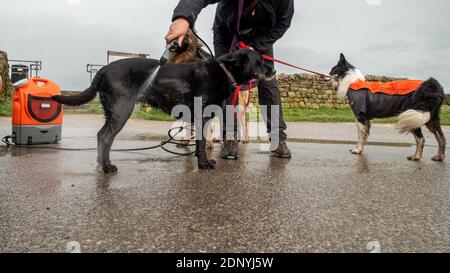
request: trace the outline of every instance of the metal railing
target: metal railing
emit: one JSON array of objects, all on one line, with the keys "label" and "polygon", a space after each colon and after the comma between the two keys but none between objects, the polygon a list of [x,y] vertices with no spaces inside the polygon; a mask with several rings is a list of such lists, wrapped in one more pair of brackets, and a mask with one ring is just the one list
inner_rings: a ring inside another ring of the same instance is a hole
[{"label": "metal railing", "polygon": [[39,71],[41,71],[43,66],[42,63],[42,61],[24,60],[9,60],[10,68],[11,70],[12,66],[11,64],[16,64],[16,65],[20,64],[22,65],[27,64],[29,68],[29,77],[33,77],[33,72],[34,70],[35,75],[34,77],[39,78]]},{"label": "metal railing", "polygon": [[100,69],[105,65],[93,64],[87,64],[86,68],[86,72],[90,74],[90,83],[92,83],[93,78],[96,73],[97,73],[99,69]]}]

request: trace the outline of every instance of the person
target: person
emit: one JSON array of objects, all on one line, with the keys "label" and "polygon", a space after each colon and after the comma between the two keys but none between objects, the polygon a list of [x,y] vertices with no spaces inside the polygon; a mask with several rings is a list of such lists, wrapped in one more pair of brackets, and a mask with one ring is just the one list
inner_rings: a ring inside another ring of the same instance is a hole
[{"label": "person", "polygon": [[[236,49],[238,42],[242,41],[258,52],[274,57],[274,45],[285,33],[289,29],[294,13],[294,0],[288,0],[180,0],[174,11],[169,31],[165,38],[167,43],[176,39],[181,46],[184,37],[189,29],[193,29],[198,16],[203,8],[211,4],[218,3],[213,28],[215,53],[217,57]],[[286,132],[287,126],[283,117],[281,98],[277,80],[259,81],[258,86],[258,94],[259,104],[267,107],[267,111],[263,115],[270,138],[278,140],[271,148],[273,155],[280,158],[291,158],[291,152],[287,146],[286,141],[287,137]],[[235,126],[231,129],[226,126],[226,120],[222,129],[224,136],[224,143],[221,154],[222,159],[238,159],[237,122],[234,122]],[[278,110],[278,115],[272,119],[272,110]],[[226,132],[231,130],[235,130],[230,135]],[[276,106],[279,109],[271,109]],[[235,137],[226,137],[231,135]]]}]

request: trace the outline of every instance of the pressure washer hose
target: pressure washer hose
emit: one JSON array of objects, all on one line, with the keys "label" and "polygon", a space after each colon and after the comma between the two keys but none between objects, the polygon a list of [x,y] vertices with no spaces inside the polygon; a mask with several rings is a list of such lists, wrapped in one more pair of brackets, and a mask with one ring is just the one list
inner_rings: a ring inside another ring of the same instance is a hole
[{"label": "pressure washer hose", "polygon": [[194,35],[195,36],[202,42],[204,46],[206,46],[213,60],[214,58],[215,60],[215,55],[213,53],[211,49],[208,45],[196,32],[192,27],[191,30]]},{"label": "pressure washer hose", "polygon": [[[168,139],[160,143],[160,144],[148,147],[128,149],[113,149],[110,151],[117,152],[130,152],[151,150],[155,149],[160,148],[169,153],[174,155],[181,156],[187,156],[194,155],[195,151],[187,153],[181,153],[173,151],[165,147],[166,145],[170,144],[174,145],[188,147],[192,147],[196,144],[187,144],[181,143],[175,140],[175,137],[179,134],[184,130],[190,128],[190,125],[183,127],[177,127],[173,128],[168,131]],[[11,147],[27,149],[42,149],[49,150],[72,151],[94,151],[98,148],[66,148],[46,146],[40,146],[18,145],[10,142],[10,139],[12,139],[12,136],[6,136],[1,140],[7,147]],[[172,132],[176,130],[178,130],[173,136]],[[191,141],[193,138],[191,136]]]}]

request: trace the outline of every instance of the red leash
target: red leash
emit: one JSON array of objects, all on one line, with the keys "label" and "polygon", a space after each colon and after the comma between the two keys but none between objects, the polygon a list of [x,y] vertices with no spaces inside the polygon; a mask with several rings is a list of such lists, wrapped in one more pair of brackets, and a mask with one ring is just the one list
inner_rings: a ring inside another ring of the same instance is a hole
[{"label": "red leash", "polygon": [[[251,91],[253,87],[252,86],[252,81],[249,81],[249,90],[248,99],[246,105],[244,107],[243,111],[240,112],[238,116],[238,118],[240,121],[245,114],[246,113],[249,106],[251,102]],[[245,117],[244,118],[245,120]]]},{"label": "red leash", "polygon": [[[288,63],[274,58],[264,54],[263,53],[262,57],[267,60],[285,65],[294,68],[310,73],[315,74],[323,78],[332,78],[331,76],[307,69],[297,66]],[[249,106],[251,101],[251,97],[252,81],[250,81],[249,84],[249,97],[246,105],[243,111],[240,112],[236,118],[241,119],[246,112],[248,107]],[[237,86],[234,92],[232,103],[233,111],[235,107],[236,106],[239,95],[242,89],[241,85],[240,85],[238,86]],[[243,42],[240,42],[239,45],[242,48],[247,48],[245,49],[251,48]]]},{"label": "red leash", "polygon": [[233,99],[232,101],[232,105],[234,111],[235,106],[236,106],[239,95],[240,92],[242,87],[240,86],[242,85],[238,85],[235,90],[234,93]]},{"label": "red leash", "polygon": [[[252,85],[252,80],[250,80],[249,83],[249,97],[247,102],[243,111],[242,111],[237,115],[237,119],[242,119],[243,115],[246,113],[249,106],[251,102],[251,89],[253,88]],[[236,104],[237,106],[237,101],[239,96],[242,89],[242,86],[240,85],[238,86],[237,86],[234,92],[232,103],[233,111],[234,111]]]},{"label": "red leash", "polygon": [[[282,64],[287,66],[301,70],[307,72],[318,75],[324,78],[332,78],[331,76],[314,71],[310,70],[297,66],[293,65],[288,63],[263,54],[264,55],[262,55],[264,59]],[[250,48],[249,46],[242,42],[240,42],[239,45],[242,48],[246,48],[246,49]]]}]

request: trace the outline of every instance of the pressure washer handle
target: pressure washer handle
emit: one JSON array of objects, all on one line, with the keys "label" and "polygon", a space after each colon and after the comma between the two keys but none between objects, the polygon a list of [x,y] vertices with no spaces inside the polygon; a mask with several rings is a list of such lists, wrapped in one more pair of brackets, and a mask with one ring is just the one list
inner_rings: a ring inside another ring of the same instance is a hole
[{"label": "pressure washer handle", "polygon": [[172,42],[167,45],[167,47],[171,53],[172,53],[176,52],[180,50],[180,47],[177,41],[178,40],[173,40]]},{"label": "pressure washer handle", "polygon": [[34,87],[35,88],[43,88],[50,84],[50,82],[48,79],[40,78],[28,78],[21,80],[13,84],[13,87],[16,89],[20,88],[28,84]]},{"label": "pressure washer handle", "polygon": [[160,63],[159,63],[161,66],[166,64],[168,62],[171,53],[174,53],[180,50],[180,46],[179,46],[177,41],[175,40],[174,40],[168,44],[167,45],[165,50],[163,54],[160,59]]},{"label": "pressure washer handle", "polygon": [[38,78],[32,78],[31,80],[36,86],[41,87],[42,87],[49,84],[50,81],[48,79]]}]

